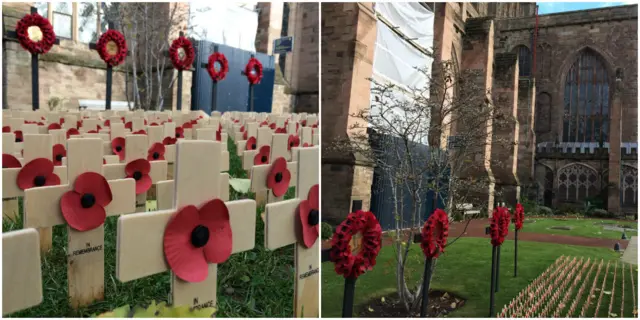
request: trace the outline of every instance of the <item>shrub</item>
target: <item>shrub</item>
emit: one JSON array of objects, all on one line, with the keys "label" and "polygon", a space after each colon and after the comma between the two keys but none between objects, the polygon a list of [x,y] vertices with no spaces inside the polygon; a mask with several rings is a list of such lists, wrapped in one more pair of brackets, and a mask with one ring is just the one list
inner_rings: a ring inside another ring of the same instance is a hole
[{"label": "shrub", "polygon": [[553,210],[551,208],[544,206],[538,206],[538,213],[541,215],[545,215],[549,216],[553,215]]},{"label": "shrub", "polygon": [[329,224],[325,222],[322,222],[321,225],[321,239],[324,240],[328,240],[332,238],[334,232],[334,228]]},{"label": "shrub", "polygon": [[613,214],[608,212],[608,211],[601,209],[595,209],[591,211],[591,215],[594,217],[603,218],[608,218],[613,216]]}]

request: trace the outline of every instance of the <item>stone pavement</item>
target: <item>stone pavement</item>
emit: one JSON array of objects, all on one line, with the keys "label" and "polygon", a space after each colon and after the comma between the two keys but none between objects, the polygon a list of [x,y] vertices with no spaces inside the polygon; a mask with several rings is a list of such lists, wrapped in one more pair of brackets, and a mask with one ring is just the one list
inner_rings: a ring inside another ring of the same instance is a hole
[{"label": "stone pavement", "polygon": [[630,263],[636,265],[638,264],[638,258],[637,254],[638,250],[638,240],[637,242],[638,237],[637,236],[633,236],[630,240],[628,245],[623,254],[621,258],[623,262]]}]

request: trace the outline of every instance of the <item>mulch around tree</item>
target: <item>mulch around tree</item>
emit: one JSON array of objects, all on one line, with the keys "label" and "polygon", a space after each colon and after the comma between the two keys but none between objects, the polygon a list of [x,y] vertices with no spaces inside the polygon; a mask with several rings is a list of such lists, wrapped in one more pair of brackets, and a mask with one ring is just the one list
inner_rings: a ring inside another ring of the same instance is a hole
[{"label": "mulch around tree", "polygon": [[[626,249],[630,240],[591,238],[587,237],[563,235],[546,234],[530,233],[526,232],[526,223],[525,228],[518,233],[518,240],[525,241],[541,242],[594,247],[613,248],[616,243],[620,243],[620,249]],[[486,217],[482,219],[472,219],[466,229],[467,221],[455,222],[450,224],[449,235],[448,239],[451,241],[462,234],[462,237],[472,237],[485,238],[489,242],[489,236],[485,234],[485,228],[489,225],[489,221]],[[383,234],[383,238],[382,245],[389,245],[393,244],[393,239]],[[331,245],[330,241],[322,241],[322,249],[329,249]],[[509,240],[514,240],[515,236],[515,232],[510,231],[506,239]]]},{"label": "mulch around tree", "polygon": [[[389,317],[393,318],[416,317],[420,317],[420,304],[416,308],[408,313],[403,303],[399,301],[397,293],[393,293],[383,298],[379,297],[375,298],[360,306],[356,306],[357,317],[370,318]],[[465,305],[465,300],[450,293],[438,290],[431,290],[429,293],[429,304],[427,317],[442,317]]]}]

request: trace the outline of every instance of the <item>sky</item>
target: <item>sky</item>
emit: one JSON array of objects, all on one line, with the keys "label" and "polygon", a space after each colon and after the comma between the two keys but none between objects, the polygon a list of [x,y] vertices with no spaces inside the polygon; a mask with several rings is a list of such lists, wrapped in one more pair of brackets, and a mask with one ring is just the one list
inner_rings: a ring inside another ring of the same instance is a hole
[{"label": "sky", "polygon": [[539,14],[546,14],[580,10],[601,8],[605,7],[616,6],[635,3],[637,1],[624,1],[622,2],[537,2],[539,9]]}]

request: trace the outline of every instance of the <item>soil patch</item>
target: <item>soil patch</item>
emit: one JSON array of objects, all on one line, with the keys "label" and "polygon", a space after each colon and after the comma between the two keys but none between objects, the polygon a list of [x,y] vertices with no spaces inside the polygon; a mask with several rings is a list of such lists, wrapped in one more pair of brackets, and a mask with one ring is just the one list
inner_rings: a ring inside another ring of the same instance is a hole
[{"label": "soil patch", "polygon": [[[375,298],[362,305],[356,307],[357,317],[370,318],[379,318],[384,317],[395,318],[416,317],[420,317],[420,305],[414,310],[407,312],[403,303],[399,301],[397,293],[394,293],[383,298],[379,297]],[[428,313],[427,317],[431,318],[444,316],[461,307],[464,306],[466,300],[451,293],[438,290],[431,290],[429,293],[429,300]]]}]

